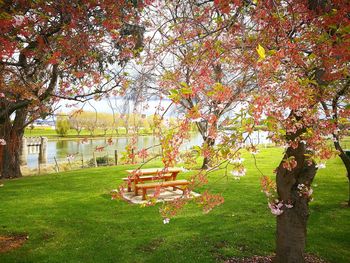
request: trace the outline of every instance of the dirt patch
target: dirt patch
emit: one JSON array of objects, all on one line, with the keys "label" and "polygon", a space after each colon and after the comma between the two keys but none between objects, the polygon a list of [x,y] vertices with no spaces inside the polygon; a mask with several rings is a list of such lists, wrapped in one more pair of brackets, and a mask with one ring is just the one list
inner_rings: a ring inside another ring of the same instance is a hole
[{"label": "dirt patch", "polygon": [[[273,261],[273,257],[275,256],[252,256],[254,257],[246,258],[232,258],[228,260],[225,261],[225,263],[272,263]],[[305,262],[308,263],[326,263],[328,262],[314,255],[308,254],[306,254],[305,257]]]},{"label": "dirt patch", "polygon": [[163,242],[164,244],[165,239],[163,238],[155,238],[157,239],[152,239],[149,243],[145,244],[140,247],[140,250],[144,252],[151,252],[155,251],[158,247],[160,247]]},{"label": "dirt patch", "polygon": [[28,236],[23,234],[24,235],[18,235],[4,236],[0,235],[0,253],[4,253],[11,250],[16,249],[22,246],[28,238]]}]

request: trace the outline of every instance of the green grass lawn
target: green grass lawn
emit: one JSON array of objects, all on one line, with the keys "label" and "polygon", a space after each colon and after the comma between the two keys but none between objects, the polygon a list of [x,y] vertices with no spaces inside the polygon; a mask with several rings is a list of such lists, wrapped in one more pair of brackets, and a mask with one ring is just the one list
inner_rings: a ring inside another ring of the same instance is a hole
[{"label": "green grass lawn", "polygon": [[[225,258],[258,255],[271,255],[274,250],[275,219],[267,207],[267,201],[260,188],[259,183],[260,174],[254,165],[253,159],[246,155],[247,175],[239,181],[229,178],[219,179],[223,172],[217,172],[210,176],[210,182],[205,188],[209,188],[214,192],[221,192],[225,198],[225,203],[208,214],[204,214],[196,205],[190,204],[168,224],[164,225],[158,212],[159,206],[143,208],[118,200],[111,201],[109,192],[116,187],[131,166],[123,166],[73,171],[43,176],[29,177],[4,182],[4,187],[0,188],[0,234],[25,233],[29,234],[29,240],[20,248],[0,255],[0,262],[177,262],[222,262]],[[308,232],[307,251],[335,263],[350,262],[350,209],[341,205],[348,197],[348,186],[345,172],[339,159],[327,161],[327,168],[319,171],[314,183],[314,201],[310,204],[311,210]],[[281,150],[276,148],[263,149],[257,157],[258,168],[270,176],[281,158]],[[204,188],[196,190],[202,192]]]}]

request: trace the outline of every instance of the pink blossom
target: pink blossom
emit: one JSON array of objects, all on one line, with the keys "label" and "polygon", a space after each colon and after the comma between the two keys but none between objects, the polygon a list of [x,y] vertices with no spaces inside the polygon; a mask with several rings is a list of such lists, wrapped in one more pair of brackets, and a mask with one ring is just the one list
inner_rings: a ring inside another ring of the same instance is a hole
[{"label": "pink blossom", "polygon": [[320,163],[316,165],[316,168],[321,169],[322,169],[326,168],[326,164],[324,163]]},{"label": "pink blossom", "polygon": [[308,192],[308,196],[311,196],[313,192],[313,189],[311,187]]},{"label": "pink blossom", "polygon": [[169,224],[170,220],[169,218],[164,218],[163,220],[163,224]]},{"label": "pink blossom", "polygon": [[300,190],[301,190],[306,186],[303,184],[298,184],[297,188]]},{"label": "pink blossom", "polygon": [[21,26],[24,21],[24,16],[19,15],[15,15],[17,16],[14,16],[14,24],[17,26]]},{"label": "pink blossom", "polygon": [[242,164],[242,163],[244,160],[244,158],[239,158],[235,159],[229,159],[229,162],[232,164]]},{"label": "pink blossom", "polygon": [[275,204],[268,203],[268,205],[271,211],[271,213],[277,216],[281,215],[284,212],[282,211],[284,210],[280,209],[283,205],[282,201],[281,203],[280,201],[277,205]]},{"label": "pink blossom", "polygon": [[83,138],[85,139],[81,140],[81,144],[88,144],[88,139],[87,138]]},{"label": "pink blossom", "polygon": [[246,169],[244,168],[240,168],[242,169],[236,170],[231,171],[231,174],[235,177],[240,177],[245,176],[246,172]]}]

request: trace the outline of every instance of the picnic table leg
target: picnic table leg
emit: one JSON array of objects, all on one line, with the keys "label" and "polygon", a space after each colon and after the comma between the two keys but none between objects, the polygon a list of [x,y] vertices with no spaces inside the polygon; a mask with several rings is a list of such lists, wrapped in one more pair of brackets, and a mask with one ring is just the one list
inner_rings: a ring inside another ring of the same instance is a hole
[{"label": "picnic table leg", "polygon": [[[178,172],[172,172],[172,180],[175,181],[176,181],[176,179]],[[173,191],[176,191],[176,187],[173,187]]]},{"label": "picnic table leg", "polygon": [[138,184],[138,181],[135,177],[134,182],[134,192],[135,196],[138,196],[138,189],[136,185]]},{"label": "picnic table leg", "polygon": [[146,200],[146,196],[147,190],[146,188],[143,188],[142,200]]}]

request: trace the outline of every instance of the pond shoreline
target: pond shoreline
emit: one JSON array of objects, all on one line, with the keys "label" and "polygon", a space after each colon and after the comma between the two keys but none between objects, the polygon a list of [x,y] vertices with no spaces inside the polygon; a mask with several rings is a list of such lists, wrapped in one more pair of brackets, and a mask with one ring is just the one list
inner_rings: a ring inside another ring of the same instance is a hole
[{"label": "pond shoreline", "polygon": [[[125,134],[121,135],[110,134],[104,135],[98,135],[94,136],[88,135],[75,136],[77,135],[72,136],[68,135],[69,136],[62,136],[48,135],[42,134],[44,135],[36,135],[38,134],[30,136],[31,135],[25,135],[25,137],[44,137],[48,138],[49,141],[56,141],[75,140],[79,140],[83,139],[92,140],[96,139],[123,138],[129,138],[133,136],[134,135],[129,135]],[[136,136],[151,136],[154,134],[150,133],[152,134],[139,134]]]}]

